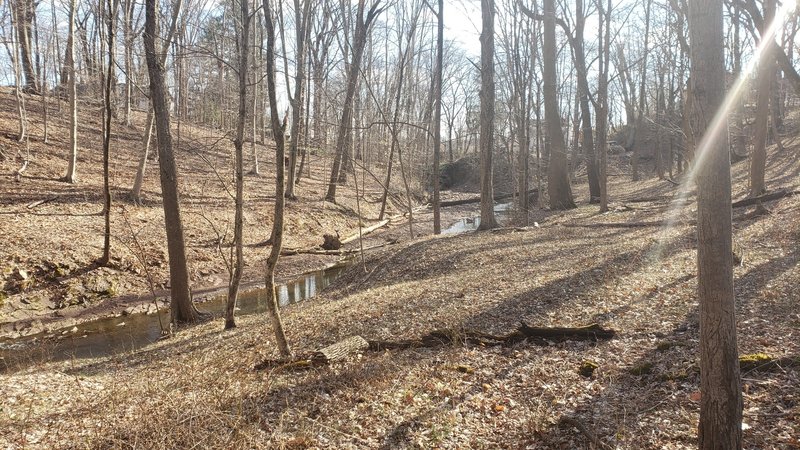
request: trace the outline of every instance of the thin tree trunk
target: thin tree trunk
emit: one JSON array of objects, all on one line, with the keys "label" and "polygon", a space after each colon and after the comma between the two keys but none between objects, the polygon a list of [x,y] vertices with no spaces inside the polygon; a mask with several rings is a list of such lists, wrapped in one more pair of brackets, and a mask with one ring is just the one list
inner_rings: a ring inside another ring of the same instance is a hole
[{"label": "thin tree trunk", "polygon": [[[766,192],[765,181],[766,149],[769,132],[768,126],[769,120],[769,106],[771,95],[771,82],[775,74],[774,57],[772,51],[772,45],[764,45],[764,50],[758,67],[757,84],[757,96],[754,129],[754,138],[750,169],[750,197],[756,197]],[[765,22],[770,23],[774,14],[774,0],[765,0]],[[761,39],[772,39],[768,34],[765,28],[760,29]]]},{"label": "thin tree trunk", "polygon": [[100,260],[100,265],[105,266],[110,262],[111,241],[111,224],[110,220],[111,210],[111,198],[109,173],[112,114],[112,86],[114,79],[115,52],[114,48],[116,29],[115,24],[118,0],[106,0],[105,19],[107,23],[108,61],[106,69],[103,118],[104,122],[103,131],[103,173],[104,185],[103,189],[105,222],[104,227],[104,241],[103,254]]},{"label": "thin tree trunk", "polygon": [[441,234],[440,197],[440,183],[441,127],[442,99],[443,65],[443,54],[444,44],[443,31],[444,27],[443,6],[443,0],[438,0],[437,31],[437,40],[436,71],[434,77],[434,90],[433,99],[435,103],[434,110],[434,129],[433,138],[434,142],[433,159],[433,220],[434,234]]},{"label": "thin tree trunk", "polygon": [[359,0],[357,20],[353,45],[353,54],[347,78],[347,86],[342,113],[338,131],[336,148],[331,175],[325,199],[331,203],[336,203],[336,190],[345,152],[345,148],[350,142],[353,107],[353,99],[355,94],[361,62],[366,42],[366,38],[373,21],[382,10],[379,6],[381,1],[376,1],[365,16],[364,14],[365,0]]},{"label": "thin tree trunk", "polygon": [[238,110],[236,132],[234,140],[235,156],[234,172],[235,182],[235,210],[233,243],[235,255],[235,259],[232,258],[232,271],[229,283],[226,305],[224,329],[231,329],[236,327],[235,318],[235,309],[244,266],[243,251],[243,199],[244,177],[243,149],[244,145],[244,130],[247,117],[247,102],[249,39],[250,22],[249,7],[249,0],[240,0],[240,26],[237,30],[238,78]]},{"label": "thin tree trunk", "polygon": [[78,123],[75,60],[75,44],[74,40],[75,28],[75,15],[77,7],[76,0],[70,0],[67,46],[64,66],[65,64],[68,81],[68,92],[70,108],[70,157],[67,171],[64,180],[69,183],[73,184],[77,182],[77,143]]},{"label": "thin tree trunk", "polygon": [[267,302],[278,347],[282,356],[287,357],[291,355],[291,350],[287,340],[280,314],[274,277],[281,250],[283,236],[285,199],[284,194],[285,183],[284,178],[284,129],[281,125],[277,105],[275,73],[275,31],[270,0],[263,0],[263,7],[265,18],[267,37],[267,55],[266,59],[267,85],[271,115],[271,125],[275,142],[276,186],[275,193],[275,205],[272,236],[272,247],[266,262],[265,286],[268,297]]},{"label": "thin tree trunk", "polygon": [[644,54],[642,58],[642,68],[640,72],[639,102],[638,107],[638,115],[635,130],[635,137],[633,145],[632,166],[632,177],[633,181],[639,181],[639,162],[641,150],[643,146],[645,133],[643,128],[645,108],[645,93],[647,68],[650,20],[650,15],[652,0],[645,0],[646,4],[644,39]]}]

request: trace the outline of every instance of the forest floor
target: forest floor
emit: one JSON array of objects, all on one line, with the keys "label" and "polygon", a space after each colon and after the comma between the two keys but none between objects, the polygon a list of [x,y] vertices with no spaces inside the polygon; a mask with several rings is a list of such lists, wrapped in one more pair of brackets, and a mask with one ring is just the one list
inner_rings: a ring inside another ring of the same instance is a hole
[{"label": "forest floor", "polygon": [[[611,212],[600,214],[587,201],[586,183],[572,185],[580,207],[566,212],[535,211],[528,220],[532,226],[436,237],[420,236],[368,254],[315,299],[282,309],[289,341],[297,354],[311,352],[356,334],[370,340],[416,339],[438,329],[473,330],[496,334],[514,331],[521,320],[532,326],[575,326],[597,323],[618,333],[606,341],[520,342],[511,346],[453,345],[361,352],[347,360],[320,367],[281,366],[255,371],[264,360],[277,358],[272,331],[264,315],[240,316],[237,329],[223,332],[221,319],[181,329],[174,336],[139,350],[107,357],[36,363],[0,374],[0,446],[15,448],[112,447],[183,448],[192,447],[245,448],[695,448],[699,407],[698,330],[696,283],[695,196],[690,192],[685,202],[675,201],[681,188],[655,177],[631,184],[627,172],[610,171]],[[800,195],[766,203],[771,214],[754,216],[749,208],[734,208],[734,234],[745,260],[735,268],[739,354],[762,354],[781,362],[743,365],[745,448],[800,448],[800,252]],[[785,151],[770,148],[767,177],[769,189],[800,190],[800,138],[784,137]],[[735,200],[747,194],[747,161],[733,165]],[[408,231],[401,225],[369,236],[378,243]],[[72,209],[97,212],[96,201],[81,203]],[[419,229],[429,222],[429,211],[416,214]],[[41,196],[16,201],[15,212]],[[581,367],[597,365],[591,376],[580,375]],[[100,217],[95,217],[96,239],[100,240]]]}]

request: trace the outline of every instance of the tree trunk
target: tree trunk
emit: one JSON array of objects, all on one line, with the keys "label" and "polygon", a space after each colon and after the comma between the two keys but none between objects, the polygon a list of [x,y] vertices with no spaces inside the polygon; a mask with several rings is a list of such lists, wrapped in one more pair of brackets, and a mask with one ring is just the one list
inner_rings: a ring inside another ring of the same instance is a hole
[{"label": "tree trunk", "polygon": [[598,139],[597,146],[600,158],[599,171],[600,197],[600,213],[608,211],[607,166],[607,130],[608,108],[608,75],[610,54],[611,0],[607,0],[607,6],[603,8],[602,0],[597,0],[597,5],[600,12],[598,38],[600,43],[599,58],[599,66],[600,70],[597,95],[596,130]]},{"label": "tree trunk", "polygon": [[[764,48],[758,67],[757,84],[757,96],[754,129],[754,138],[750,169],[750,196],[756,197],[766,192],[765,181],[766,149],[768,137],[769,107],[771,92],[771,83],[775,73],[774,57],[771,45],[761,44]],[[765,0],[765,22],[770,23],[774,14],[774,0]],[[761,39],[772,39],[764,28],[760,29]]]},{"label": "tree trunk", "polygon": [[105,19],[107,23],[108,63],[106,69],[104,97],[103,124],[103,175],[104,183],[103,187],[104,207],[104,241],[103,254],[100,260],[100,265],[105,266],[110,262],[111,232],[110,216],[111,212],[111,198],[109,172],[112,116],[112,88],[115,77],[114,73],[115,55],[114,47],[116,30],[115,22],[118,2],[114,0],[106,0]]},{"label": "tree trunk", "polygon": [[158,34],[156,0],[146,0],[144,41],[146,58],[150,80],[150,93],[158,139],[159,162],[170,270],[171,296],[171,319],[172,323],[183,322],[195,322],[200,318],[192,302],[189,281],[189,277],[181,215],[177,171],[173,152],[167,91],[164,81],[164,67],[160,52],[156,45]]},{"label": "tree trunk", "polygon": [[481,0],[482,22],[482,30],[480,38],[481,46],[481,63],[480,118],[480,176],[481,192],[480,219],[479,230],[488,230],[498,226],[494,213],[492,159],[494,138],[495,97],[494,62],[494,36],[495,4],[494,0]]},{"label": "tree trunk", "polygon": [[353,100],[356,88],[363,54],[366,43],[366,38],[373,21],[382,10],[379,6],[381,1],[376,1],[364,16],[365,0],[359,0],[357,19],[353,44],[353,54],[347,77],[347,86],[337,138],[336,150],[328,188],[325,199],[331,202],[336,203],[336,189],[347,145],[351,142],[350,138],[353,109]]},{"label": "tree trunk", "polygon": [[32,42],[33,20],[36,13],[35,9],[36,3],[34,0],[18,0],[10,5],[15,9],[17,40],[19,47],[19,56],[25,80],[24,91],[28,93],[38,93],[39,89],[38,80],[36,72],[36,68],[33,62],[33,47]]},{"label": "tree trunk", "polygon": [[284,174],[284,129],[281,125],[277,105],[275,73],[275,29],[269,0],[263,0],[263,5],[267,35],[267,54],[266,58],[267,84],[271,116],[271,125],[275,142],[276,185],[275,194],[275,205],[272,236],[272,247],[266,262],[265,285],[268,297],[267,302],[278,347],[282,356],[287,357],[292,354],[285,333],[279,309],[274,276],[280,254],[283,236],[285,199],[284,194],[285,187]]},{"label": "tree trunk", "polygon": [[723,0],[694,0],[689,2],[691,57],[691,75],[693,103],[704,108],[693,108],[692,130],[698,143],[696,166],[697,173],[698,213],[697,237],[698,241],[698,289],[700,308],[700,353],[701,389],[699,433],[699,446],[703,449],[738,449],[742,447],[742,399],[736,339],[736,326],[733,281],[730,161],[725,114],[714,115],[722,106],[725,95],[725,71],[723,41]]},{"label": "tree trunk", "polygon": [[433,99],[435,103],[433,123],[434,127],[433,138],[434,142],[433,157],[433,220],[434,234],[441,234],[440,201],[440,178],[441,131],[442,95],[443,67],[443,51],[444,47],[443,31],[444,27],[443,8],[443,0],[438,0],[437,33],[436,71],[434,75],[434,90]]},{"label": "tree trunk", "polygon": [[558,108],[557,96],[555,22],[555,0],[544,0],[544,15],[543,68],[545,119],[550,146],[548,170],[548,189],[550,208],[555,210],[560,209],[567,209],[575,207],[570,187],[567,160],[567,152],[561,125],[561,118]]},{"label": "tree trunk", "polygon": [[292,119],[290,147],[290,162],[285,196],[289,199],[295,199],[294,191],[295,181],[295,171],[300,135],[306,132],[303,128],[303,122],[305,99],[304,101],[306,79],[305,68],[306,41],[308,36],[311,0],[303,0],[302,8],[299,0],[294,0],[295,16],[295,39],[296,43],[295,64],[296,69],[295,77],[294,94],[291,99],[292,113]]},{"label": "tree trunk", "polygon": [[75,16],[77,7],[76,0],[70,0],[67,46],[64,66],[65,64],[68,81],[68,93],[70,108],[70,157],[67,171],[64,180],[69,183],[73,184],[77,182],[77,131],[78,124],[75,62],[74,58],[75,54],[75,45],[74,41],[75,27]]},{"label": "tree trunk", "polygon": [[231,329],[236,327],[235,320],[235,309],[244,266],[243,253],[243,203],[244,169],[243,156],[244,148],[244,130],[247,117],[247,102],[249,39],[250,24],[249,1],[241,0],[240,5],[240,26],[237,30],[238,78],[238,108],[236,132],[234,140],[235,158],[234,170],[235,184],[235,210],[233,243],[235,255],[235,259],[231,261],[232,269],[226,303],[224,329]]},{"label": "tree trunk", "polygon": [[633,181],[639,181],[639,165],[643,143],[644,128],[643,130],[645,108],[646,82],[650,20],[650,13],[652,0],[646,0],[645,22],[643,55],[642,60],[642,67],[640,73],[638,115],[635,130],[635,136],[633,144],[632,167],[632,177]]}]

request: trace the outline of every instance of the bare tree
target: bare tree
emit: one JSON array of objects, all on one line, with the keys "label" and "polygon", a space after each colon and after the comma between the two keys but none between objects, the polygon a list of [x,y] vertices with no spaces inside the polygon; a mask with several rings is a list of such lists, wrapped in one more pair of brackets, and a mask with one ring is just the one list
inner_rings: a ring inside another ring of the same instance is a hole
[{"label": "bare tree", "polygon": [[247,116],[247,108],[248,64],[250,25],[249,0],[239,0],[240,12],[237,29],[238,83],[238,92],[239,100],[236,132],[234,140],[234,148],[235,160],[234,167],[235,189],[235,210],[233,243],[235,256],[232,260],[232,271],[229,283],[225,314],[225,329],[231,329],[236,327],[234,315],[244,265],[243,252],[243,208],[244,168],[243,158],[244,136],[244,129]]},{"label": "bare tree", "polygon": [[110,262],[111,232],[111,198],[109,174],[109,166],[111,138],[112,112],[112,88],[115,78],[114,72],[115,60],[115,54],[116,16],[118,0],[106,0],[104,14],[107,27],[107,44],[108,62],[105,72],[104,107],[103,114],[103,176],[104,182],[103,187],[104,209],[103,207],[105,221],[104,226],[104,241],[103,254],[99,262],[103,267]]},{"label": "bare tree", "polygon": [[67,79],[67,85],[70,108],[70,155],[68,167],[64,180],[69,183],[77,183],[77,143],[78,123],[76,81],[75,58],[75,16],[77,7],[76,0],[71,0],[69,10],[67,45],[64,65],[66,69]]},{"label": "bare tree", "polygon": [[385,9],[380,6],[382,0],[376,0],[365,14],[365,0],[359,0],[358,4],[352,55],[347,76],[346,92],[337,137],[335,154],[328,188],[325,199],[331,202],[336,203],[336,188],[340,178],[340,172],[345,154],[345,146],[350,143],[350,139],[353,109],[353,103],[363,55],[369,31],[376,17]]},{"label": "bare tree", "polygon": [[701,449],[738,449],[742,447],[742,399],[737,350],[732,251],[732,225],[730,159],[726,126],[726,115],[717,113],[723,105],[725,94],[725,70],[723,44],[723,0],[694,0],[689,2],[691,61],[691,76],[693,104],[701,106],[692,108],[692,130],[699,144],[695,163],[697,172],[697,192],[698,288],[700,307],[700,354],[701,386],[699,444]]},{"label": "bare tree", "polygon": [[274,276],[280,254],[282,244],[284,224],[285,190],[284,169],[285,141],[284,137],[285,125],[280,123],[280,117],[277,105],[277,100],[275,74],[275,47],[276,35],[271,4],[271,0],[263,0],[263,7],[265,19],[267,38],[266,60],[267,82],[267,89],[269,98],[271,125],[275,142],[276,187],[275,192],[275,205],[272,235],[271,239],[272,243],[271,250],[266,262],[265,286],[268,297],[267,304],[278,346],[281,355],[286,357],[291,355],[291,349],[288,343],[281,318],[277,296]]},{"label": "bare tree", "polygon": [[547,135],[550,145],[548,171],[548,188],[549,202],[551,209],[566,209],[575,207],[571,191],[567,163],[567,151],[561,126],[561,116],[559,112],[557,97],[556,63],[555,20],[555,0],[544,0],[544,33],[542,61],[543,65],[545,120],[547,128]]},{"label": "bare tree", "polygon": [[765,184],[766,149],[768,137],[769,107],[771,95],[771,87],[772,81],[775,76],[774,43],[767,43],[774,38],[766,31],[767,24],[771,23],[775,14],[775,0],[764,0],[764,18],[759,29],[761,40],[768,40],[759,44],[764,48],[759,64],[756,84],[757,88],[753,148],[751,156],[750,175],[750,196],[756,197],[764,193],[766,189]]},{"label": "bare tree", "polygon": [[157,0],[146,0],[144,40],[146,58],[150,81],[150,94],[158,140],[159,163],[170,271],[171,295],[171,319],[172,323],[183,322],[196,322],[199,318],[199,314],[192,303],[182,221],[181,217],[177,170],[173,151],[167,93],[164,81],[164,65],[161,50],[157,47],[158,35],[158,19]]},{"label": "bare tree", "polygon": [[440,170],[441,140],[442,98],[443,66],[444,41],[443,34],[444,27],[443,6],[443,0],[438,0],[437,25],[437,42],[436,69],[434,75],[434,93],[433,98],[435,105],[433,123],[434,127],[433,138],[434,142],[433,157],[433,220],[434,234],[441,234],[440,201],[440,181],[441,177]]},{"label": "bare tree", "polygon": [[606,212],[608,208],[607,167],[607,133],[608,111],[608,88],[610,56],[611,0],[607,0],[607,4],[604,8],[601,0],[597,0],[598,10],[600,14],[598,31],[599,51],[598,67],[599,67],[596,107],[596,121],[597,147],[599,154],[600,212]]},{"label": "bare tree", "polygon": [[311,0],[294,0],[295,24],[295,67],[294,94],[289,97],[292,108],[292,119],[289,158],[289,171],[285,196],[289,199],[294,199],[295,172],[300,134],[307,132],[302,129],[303,121],[305,99],[304,101],[306,79],[305,64],[307,41],[310,28],[309,24]]},{"label": "bare tree", "polygon": [[480,211],[481,209],[479,230],[488,230],[498,226],[494,213],[493,183],[492,170],[492,155],[494,147],[495,91],[494,68],[494,30],[495,4],[494,0],[481,0],[482,28],[480,39],[481,45],[481,80],[480,103],[480,174],[481,194]]}]

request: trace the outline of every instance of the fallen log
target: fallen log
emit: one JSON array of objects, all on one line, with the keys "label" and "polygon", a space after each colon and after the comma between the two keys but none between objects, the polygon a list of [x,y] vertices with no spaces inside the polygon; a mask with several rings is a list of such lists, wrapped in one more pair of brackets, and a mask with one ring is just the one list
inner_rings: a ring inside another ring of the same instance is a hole
[{"label": "fallen log", "polygon": [[54,200],[58,198],[58,196],[52,196],[50,197],[32,202],[27,205],[26,204],[26,208],[31,209]]},{"label": "fallen log", "polygon": [[[302,254],[320,255],[339,256],[352,255],[360,252],[360,249],[348,249],[328,250],[317,247],[312,247],[314,248],[300,249],[288,248],[282,249],[280,255],[283,256],[292,256]],[[363,248],[363,250],[366,251],[386,246],[398,242],[396,241],[390,241]]]},{"label": "fallen log", "polygon": [[[474,203],[479,203],[481,199],[479,195],[478,197],[473,197],[466,199],[448,201],[444,201],[440,202],[440,207],[446,207],[455,206]],[[517,193],[512,193],[508,194],[499,194],[494,196],[492,200],[497,201],[502,200],[514,197]],[[529,194],[537,194],[539,189],[533,189],[529,191]]]},{"label": "fallen log", "polygon": [[578,224],[572,223],[563,225],[564,227],[579,228],[636,228],[641,227],[662,226],[667,222],[659,221],[646,221],[644,222],[610,222],[600,223]]},{"label": "fallen log", "polygon": [[[389,224],[390,220],[387,219],[368,227],[361,229],[360,236],[363,237]],[[343,246],[359,238],[359,234],[358,232],[340,241]]]},{"label": "fallen log", "polygon": [[545,345],[551,342],[560,342],[574,340],[588,340],[595,341],[614,338],[616,331],[609,329],[605,329],[597,324],[593,324],[577,327],[531,327],[524,323],[520,323],[519,327],[514,331],[505,335],[494,335],[474,330],[448,329],[436,330],[418,339],[411,339],[395,341],[371,340],[369,346],[371,350],[376,351],[391,349],[426,348],[457,344],[468,344],[485,346],[512,345],[527,340],[534,343]]},{"label": "fallen log", "polygon": [[355,353],[369,349],[369,343],[363,337],[356,335],[335,343],[319,350],[313,353],[312,358],[315,362],[327,364],[336,361],[344,359]]},{"label": "fallen log", "polygon": [[732,204],[732,208],[736,208],[755,205],[759,203],[775,200],[782,198],[800,194],[800,191],[790,191],[784,189],[774,192],[755,197],[751,197],[747,198],[737,201]]}]

